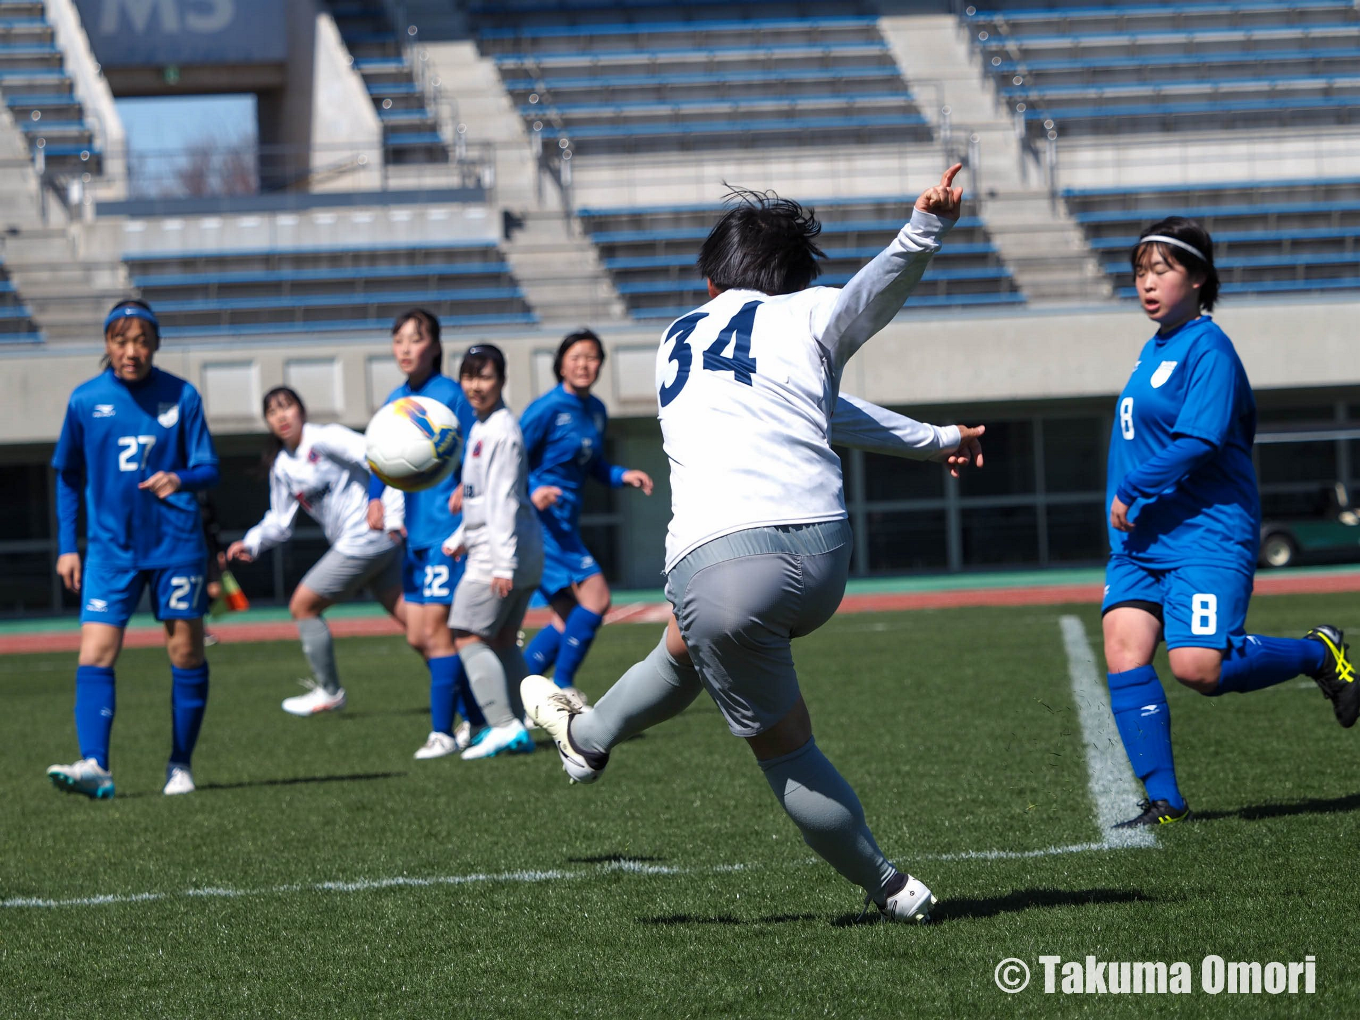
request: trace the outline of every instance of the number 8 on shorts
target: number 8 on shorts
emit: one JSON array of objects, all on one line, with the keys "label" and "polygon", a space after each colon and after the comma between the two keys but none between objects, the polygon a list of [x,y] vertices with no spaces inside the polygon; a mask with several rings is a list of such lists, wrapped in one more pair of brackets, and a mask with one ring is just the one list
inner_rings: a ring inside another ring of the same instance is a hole
[{"label": "number 8 on shorts", "polygon": [[1191,634],[1198,636],[1211,636],[1217,633],[1218,625],[1218,600],[1216,595],[1207,593],[1197,593],[1192,596],[1191,605]]}]

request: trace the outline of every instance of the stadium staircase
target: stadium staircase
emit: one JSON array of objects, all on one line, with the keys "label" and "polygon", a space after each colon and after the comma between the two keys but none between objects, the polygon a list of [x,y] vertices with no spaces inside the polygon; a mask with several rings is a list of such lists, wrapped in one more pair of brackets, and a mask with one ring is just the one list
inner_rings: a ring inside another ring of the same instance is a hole
[{"label": "stadium staircase", "polygon": [[43,165],[46,173],[61,176],[101,173],[103,155],[100,140],[92,124],[88,121],[41,0],[0,0],[0,97],[26,139],[34,161]]},{"label": "stadium staircase", "polygon": [[381,0],[328,0],[327,7],[353,60],[353,67],[361,75],[383,128],[385,161],[389,165],[447,163],[450,155],[449,142],[442,127],[439,93],[404,25],[394,26],[393,6]]}]

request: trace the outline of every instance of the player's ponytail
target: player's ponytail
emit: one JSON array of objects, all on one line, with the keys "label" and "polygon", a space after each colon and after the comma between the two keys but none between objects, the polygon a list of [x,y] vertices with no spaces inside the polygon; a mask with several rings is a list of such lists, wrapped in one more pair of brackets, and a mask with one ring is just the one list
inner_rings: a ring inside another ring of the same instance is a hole
[{"label": "player's ponytail", "polygon": [[1213,259],[1212,240],[1208,231],[1197,221],[1183,217],[1173,216],[1154,223],[1142,231],[1130,254],[1130,264],[1136,274],[1141,263],[1155,253],[1170,264],[1182,266],[1189,274],[1202,276],[1203,280],[1199,290],[1199,304],[1202,311],[1212,311],[1219,293],[1220,281]]}]

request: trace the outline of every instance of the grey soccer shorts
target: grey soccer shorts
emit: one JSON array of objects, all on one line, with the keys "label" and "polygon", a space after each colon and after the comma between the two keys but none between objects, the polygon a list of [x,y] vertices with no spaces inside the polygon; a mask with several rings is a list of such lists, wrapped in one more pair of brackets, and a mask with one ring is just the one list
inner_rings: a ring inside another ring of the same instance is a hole
[{"label": "grey soccer shorts", "polygon": [[701,679],[735,735],[748,738],[768,730],[784,718],[800,698],[790,640],[811,633],[831,618],[841,601],[848,576],[852,544],[848,520],[750,529],[710,541],[684,557],[667,575],[666,594],[675,611],[679,627]]},{"label": "grey soccer shorts", "polygon": [[508,627],[520,628],[536,585],[516,585],[507,597],[502,598],[493,591],[489,581],[472,579],[465,576],[459,582],[455,591],[449,617],[449,628],[476,635],[486,640],[491,639]]},{"label": "grey soccer shorts", "polygon": [[402,545],[398,543],[392,545],[391,549],[372,557],[353,557],[329,548],[299,582],[324,598],[340,603],[352,598],[366,587],[375,598],[385,591],[401,587]]}]

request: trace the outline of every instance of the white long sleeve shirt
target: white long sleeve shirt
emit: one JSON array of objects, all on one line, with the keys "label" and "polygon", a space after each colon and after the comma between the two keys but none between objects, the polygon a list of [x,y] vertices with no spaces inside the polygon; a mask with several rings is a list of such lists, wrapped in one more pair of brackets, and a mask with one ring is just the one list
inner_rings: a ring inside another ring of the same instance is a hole
[{"label": "white long sleeve shirt", "polygon": [[[814,287],[793,294],[773,296],[749,290],[728,290],[669,326],[659,348],[656,367],[663,445],[671,466],[672,517],[666,542],[666,571],[696,547],[719,537],[750,528],[846,518],[840,463],[830,444],[841,374],[848,359],[901,309],[953,222],[915,210],[894,241],[841,288]],[[863,414],[846,417],[846,428],[869,429]],[[948,437],[918,437],[927,446]]]},{"label": "white long sleeve shirt", "polygon": [[299,508],[306,511],[321,527],[332,548],[346,555],[364,558],[375,556],[394,548],[387,532],[400,529],[404,520],[404,503],[401,492],[390,488],[384,489],[385,531],[371,531],[367,523],[369,473],[366,460],[364,436],[341,425],[317,425],[304,422],[301,440],[296,450],[281,449],[272,466],[270,476],[270,508],[260,522],[246,533],[242,541],[253,558],[291,538]]},{"label": "white long sleeve shirt", "polygon": [[530,501],[527,484],[528,470],[522,434],[514,414],[502,404],[485,419],[474,423],[467,436],[462,469],[463,498],[462,523],[444,545],[448,548],[466,547],[466,565],[464,579],[488,583],[494,578],[512,579],[516,587],[538,584],[543,568],[542,538],[537,516]]}]

